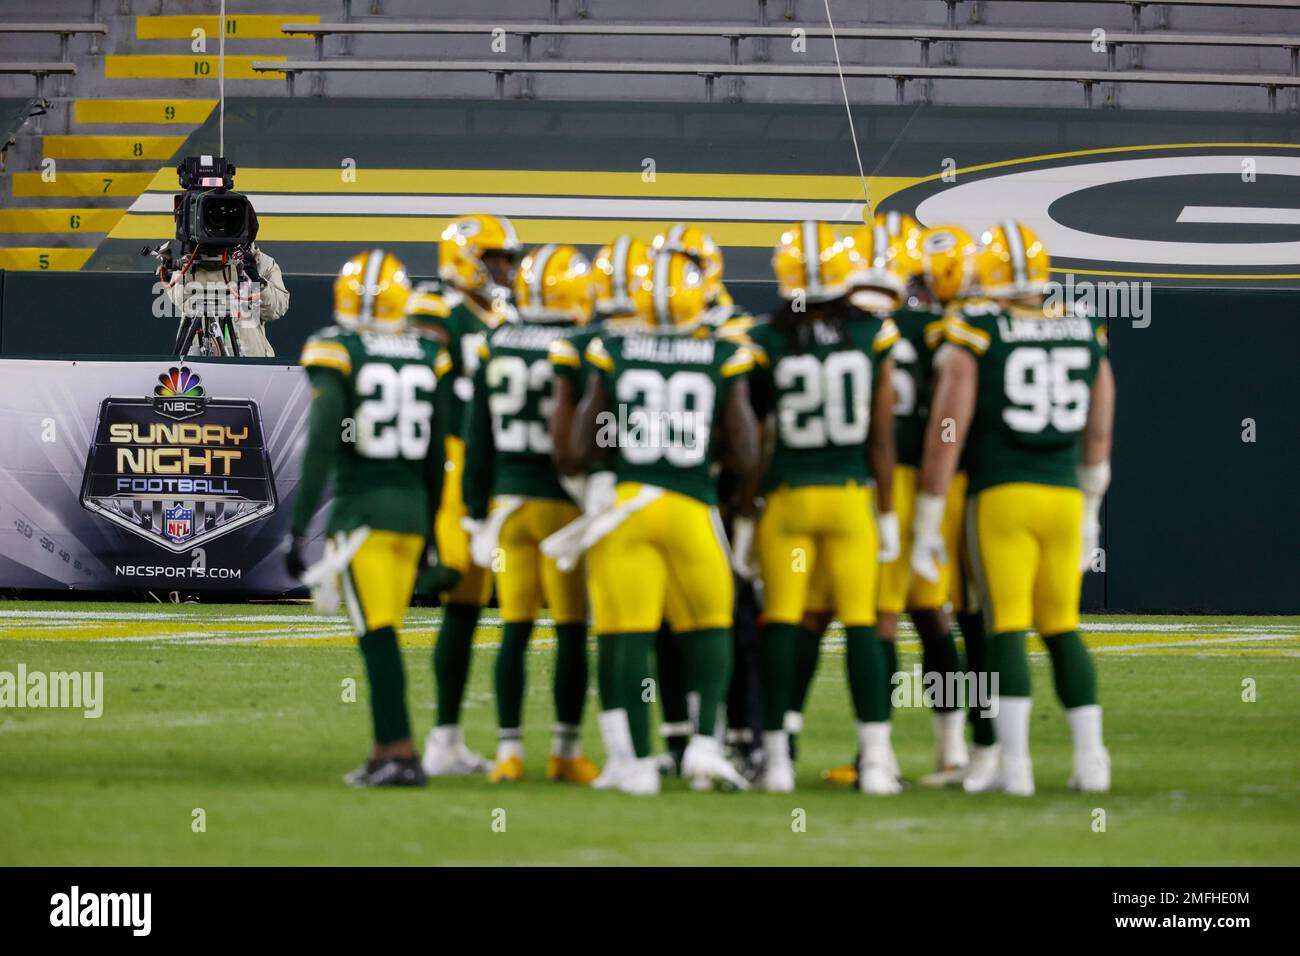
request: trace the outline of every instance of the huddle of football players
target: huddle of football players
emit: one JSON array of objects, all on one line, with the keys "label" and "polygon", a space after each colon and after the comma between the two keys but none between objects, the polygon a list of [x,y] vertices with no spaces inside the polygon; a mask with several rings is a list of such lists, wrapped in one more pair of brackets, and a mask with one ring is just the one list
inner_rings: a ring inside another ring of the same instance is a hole
[{"label": "huddle of football players", "polygon": [[[842,623],[858,754],[823,776],[884,796],[905,788],[890,736],[899,616],[906,610],[918,633],[934,728],[936,769],[920,783],[1030,796],[1028,633],[1041,634],[1075,745],[1070,787],[1105,792],[1111,778],[1091,660],[1077,630],[1082,575],[1098,542],[1100,503],[1107,487],[1115,392],[1103,326],[1088,315],[1044,305],[1050,265],[1044,245],[1021,223],[1003,221],[976,240],[958,227],[922,228],[908,217],[889,212],[849,234],[823,222],[797,222],[780,236],[772,261],[782,304],[761,320],[736,307],[722,282],[722,253],[701,229],[678,224],[650,241],[622,235],[588,259],[573,245],[546,244],[524,253],[510,221],[487,213],[453,219],[439,238],[439,280],[413,288],[402,264],[379,248],[350,259],[335,282],[335,325],[310,338],[301,356],[312,386],[307,447],[288,545],[288,569],[326,599],[338,587],[359,639],[370,687],[374,746],[365,764],[345,778],[355,786],[420,785],[429,777],[480,774],[499,784],[524,779],[523,721],[527,643],[544,610],[554,627],[554,731],[545,774],[551,780],[642,795],[659,794],[663,774],[677,772],[695,789],[793,791],[797,743],[824,633],[833,617]],[[421,757],[412,739],[397,631],[415,589],[439,595],[444,618],[432,652],[438,712]],[[499,743],[490,762],[468,748],[459,724],[478,617],[495,591],[503,625],[494,674]],[[588,687],[588,624],[594,632],[603,769],[583,755],[580,732]],[[335,481],[323,559],[306,568],[302,543],[331,473]],[[658,703],[668,755],[653,753],[650,704]],[[963,664],[948,607],[964,641]],[[762,736],[748,732],[751,708]]]}]

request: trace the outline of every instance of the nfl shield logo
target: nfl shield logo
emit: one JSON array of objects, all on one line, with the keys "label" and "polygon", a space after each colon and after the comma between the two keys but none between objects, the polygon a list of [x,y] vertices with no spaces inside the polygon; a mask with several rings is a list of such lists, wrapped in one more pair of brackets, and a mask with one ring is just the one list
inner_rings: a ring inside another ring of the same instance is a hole
[{"label": "nfl shield logo", "polygon": [[166,536],[175,542],[180,543],[192,536],[193,530],[193,509],[186,508],[178,504],[177,506],[166,510],[164,514]]}]

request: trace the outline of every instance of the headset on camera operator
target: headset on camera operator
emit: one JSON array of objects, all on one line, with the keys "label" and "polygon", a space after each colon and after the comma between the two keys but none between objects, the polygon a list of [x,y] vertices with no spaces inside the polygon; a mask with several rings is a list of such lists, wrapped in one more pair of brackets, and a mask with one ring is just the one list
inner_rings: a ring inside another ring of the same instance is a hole
[{"label": "headset on camera operator", "polygon": [[235,167],[219,157],[188,157],[176,168],[182,189],[173,202],[180,256],[173,261],[169,245],[141,251],[159,260],[158,276],[176,315],[181,316],[174,351],[179,354],[274,356],[263,325],[286,314],[290,297],[277,262],[254,244],[258,229],[257,216],[246,196],[232,191]]}]

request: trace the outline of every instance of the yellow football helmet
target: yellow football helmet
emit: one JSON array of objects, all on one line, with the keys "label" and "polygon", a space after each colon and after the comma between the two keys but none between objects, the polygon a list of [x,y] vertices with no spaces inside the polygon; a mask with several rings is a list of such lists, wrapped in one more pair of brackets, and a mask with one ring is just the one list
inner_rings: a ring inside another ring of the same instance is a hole
[{"label": "yellow football helmet", "polygon": [[501,282],[484,261],[485,256],[493,252],[504,253],[512,258],[518,255],[522,249],[513,225],[507,218],[490,214],[471,214],[454,218],[441,233],[438,246],[439,275],[441,279],[462,292],[479,292],[490,296],[503,285],[508,290],[513,281]]},{"label": "yellow football helmet", "polygon": [[377,248],[356,255],[343,265],[334,284],[334,315],[336,323],[344,328],[375,327],[386,329],[398,329],[403,326],[407,303],[411,293],[411,284],[404,265],[396,256]]},{"label": "yellow football helmet", "polygon": [[789,301],[802,294],[808,302],[825,302],[845,296],[868,269],[868,265],[851,238],[843,237],[829,223],[806,220],[789,227],[781,236],[775,249],[772,261],[780,295]]},{"label": "yellow football helmet", "polygon": [[889,268],[893,247],[906,240],[901,237],[890,237],[885,215],[876,217],[872,224],[859,227],[853,232],[852,241],[855,248],[866,262],[869,268],[855,281],[855,286],[867,294],[855,296],[855,304],[872,312],[895,308],[901,303],[906,291],[906,281]]},{"label": "yellow football helmet", "polygon": [[942,304],[974,294],[976,289],[975,261],[978,249],[973,239],[965,230],[955,226],[941,226],[925,230],[916,240],[923,279],[932,297]]},{"label": "yellow football helmet", "polygon": [[522,260],[515,279],[515,303],[520,315],[525,321],[542,322],[570,322],[584,324],[590,319],[595,299],[596,282],[591,264],[579,250],[570,245],[547,244],[533,250]]},{"label": "yellow football helmet", "polygon": [[708,301],[712,303],[726,292],[722,285],[723,278],[724,260],[720,249],[709,234],[694,226],[680,223],[674,225],[666,232],[655,236],[652,243],[654,253],[673,252],[685,254],[696,262],[703,275]]},{"label": "yellow football helmet", "polygon": [[654,325],[658,328],[692,329],[699,324],[708,307],[707,290],[703,270],[691,257],[682,253],[666,252],[655,257],[652,284]]},{"label": "yellow football helmet", "polygon": [[992,298],[1018,298],[1039,295],[1044,292],[1050,277],[1050,259],[1044,246],[1032,230],[1020,223],[1005,219],[981,235],[982,245],[976,259],[976,270],[982,294]]},{"label": "yellow football helmet", "polygon": [[648,325],[653,323],[653,258],[650,246],[643,240],[629,236],[620,236],[613,243],[599,249],[593,261],[596,290],[595,312],[605,317],[636,319]]}]

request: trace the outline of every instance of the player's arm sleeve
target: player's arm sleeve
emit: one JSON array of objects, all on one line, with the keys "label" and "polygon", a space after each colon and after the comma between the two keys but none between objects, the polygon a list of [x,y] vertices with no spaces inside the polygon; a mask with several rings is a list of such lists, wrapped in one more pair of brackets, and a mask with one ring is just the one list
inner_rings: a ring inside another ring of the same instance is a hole
[{"label": "player's arm sleeve", "polygon": [[964,310],[953,310],[946,316],[944,326],[944,342],[952,344],[969,352],[979,359],[986,353],[992,341],[991,334],[982,325],[980,318]]},{"label": "player's arm sleeve", "polygon": [[434,369],[439,381],[434,396],[434,425],[425,463],[425,479],[431,522],[440,507],[445,476],[445,428],[438,423],[445,417],[441,412],[446,406],[443,396],[444,392],[450,390],[451,384],[449,373],[451,369],[451,360],[446,350],[440,349],[435,359]]},{"label": "player's arm sleeve", "polygon": [[480,346],[480,361],[474,376],[473,394],[466,411],[465,434],[465,465],[462,477],[462,493],[469,517],[482,520],[487,515],[495,473],[495,450],[492,438],[491,416],[486,383],[486,370],[490,354],[488,346]]},{"label": "player's arm sleeve", "polygon": [[309,411],[306,447],[301,468],[301,475],[291,520],[291,532],[295,537],[304,534],[318,507],[334,461],[334,450],[340,431],[345,405],[345,386],[344,373],[332,366],[323,364],[307,364],[307,373],[313,389]]}]

